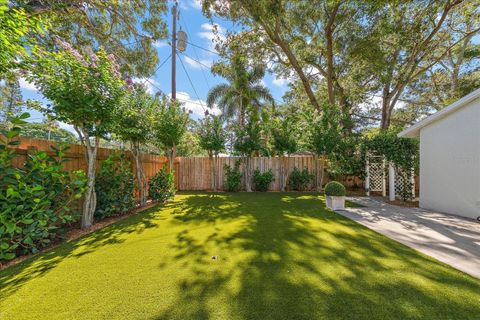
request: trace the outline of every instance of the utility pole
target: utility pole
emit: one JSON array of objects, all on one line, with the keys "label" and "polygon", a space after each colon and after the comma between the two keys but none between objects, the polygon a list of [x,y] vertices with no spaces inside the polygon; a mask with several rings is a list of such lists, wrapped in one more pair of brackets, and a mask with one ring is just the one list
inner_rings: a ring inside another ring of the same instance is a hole
[{"label": "utility pole", "polygon": [[172,45],[171,43],[172,51],[172,71],[171,78],[171,96],[172,100],[176,100],[176,36],[177,30],[176,32],[177,14],[177,8],[178,4],[176,1],[175,4],[172,8],[173,23],[172,28]]}]

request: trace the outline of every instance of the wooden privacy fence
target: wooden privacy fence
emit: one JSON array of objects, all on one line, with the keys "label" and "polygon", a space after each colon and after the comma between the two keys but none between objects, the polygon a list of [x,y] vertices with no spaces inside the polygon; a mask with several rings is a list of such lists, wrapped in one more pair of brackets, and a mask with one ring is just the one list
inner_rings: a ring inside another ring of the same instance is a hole
[{"label": "wooden privacy fence", "polygon": [[[211,160],[207,157],[180,157],[175,160],[174,166],[175,172],[175,185],[178,190],[212,190]],[[262,172],[272,170],[275,180],[270,186],[269,191],[280,191],[284,175],[288,177],[295,167],[301,169],[307,168],[310,173],[315,174],[315,158],[311,156],[292,156],[290,157],[255,157],[250,159],[250,168],[252,173],[257,168]],[[21,144],[15,147],[19,156],[14,159],[14,165],[21,166],[25,161],[29,150],[45,151],[54,156],[51,147],[57,145],[57,142],[20,137]],[[65,163],[66,170],[86,170],[85,148],[80,145],[71,144],[65,158],[71,160]],[[166,157],[157,155],[143,154],[141,157],[145,174],[148,179],[152,178],[168,161]],[[239,157],[220,157],[217,166],[217,184],[218,190],[224,190],[224,182],[225,178],[224,165],[234,166]],[[129,151],[104,148],[99,148],[97,156],[97,168],[100,168],[100,162],[113,154],[124,153],[131,164],[132,172],[135,176],[135,166],[133,157]],[[345,177],[342,181],[348,188],[357,187],[363,185],[363,181],[356,177]],[[325,160],[319,159],[317,162],[319,171],[325,164]],[[243,172],[245,168],[243,163],[239,169]],[[323,183],[328,182],[328,178],[324,176]],[[242,183],[245,190],[245,174]]]},{"label": "wooden privacy fence", "polygon": [[[315,158],[311,156],[294,156],[290,157],[254,157],[250,159],[249,164],[252,175],[254,170],[258,168],[261,172],[265,172],[271,169],[275,180],[270,185],[269,190],[274,191],[280,191],[284,176],[288,177],[295,167],[301,169],[307,168],[310,173],[315,173]],[[183,157],[178,159],[178,190],[208,190],[212,189],[212,171],[211,160],[207,157]],[[224,190],[225,174],[224,165],[230,165],[233,169],[235,162],[242,158],[236,157],[219,157],[217,167],[217,182],[218,190]],[[317,160],[319,171],[324,164],[324,160]],[[243,174],[242,183],[243,190],[245,188],[245,174]],[[246,166],[242,163],[240,169],[243,173]]]},{"label": "wooden privacy fence", "polygon": [[[56,155],[52,150],[51,146],[59,146],[58,142],[37,139],[33,139],[21,137],[20,140],[21,143],[16,147],[18,157],[14,158],[13,164],[16,166],[21,166],[25,161],[29,150],[45,151],[50,155]],[[75,170],[86,170],[87,168],[85,154],[85,147],[81,145],[69,144],[69,148],[64,157],[64,158],[70,160],[64,164],[66,170],[72,171]],[[141,156],[145,174],[148,179],[152,178],[164,165],[167,165],[168,161],[166,157],[157,155],[143,154]],[[129,151],[103,148],[99,148],[97,155],[97,169],[100,168],[100,162],[108,158],[110,155],[115,154],[124,153],[131,164],[132,172],[135,177],[135,163],[132,155]],[[175,167],[178,167],[178,163],[175,163]]]}]

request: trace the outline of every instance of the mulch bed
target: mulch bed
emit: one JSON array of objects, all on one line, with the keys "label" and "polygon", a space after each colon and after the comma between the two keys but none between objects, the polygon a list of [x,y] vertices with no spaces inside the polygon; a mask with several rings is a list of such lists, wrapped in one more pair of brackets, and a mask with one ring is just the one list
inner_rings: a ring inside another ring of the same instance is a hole
[{"label": "mulch bed", "polygon": [[69,242],[108,226],[114,223],[125,219],[131,216],[139,213],[149,209],[160,203],[150,201],[152,202],[148,202],[146,206],[133,210],[129,213],[126,214],[109,217],[95,223],[89,228],[82,229],[75,227],[68,231],[66,235],[63,239],[57,241],[53,241],[51,245],[42,249],[38,252],[34,254],[30,254],[18,257],[14,259],[10,260],[6,262],[0,262],[0,271],[4,269],[17,264],[34,256],[51,250],[66,242]]}]

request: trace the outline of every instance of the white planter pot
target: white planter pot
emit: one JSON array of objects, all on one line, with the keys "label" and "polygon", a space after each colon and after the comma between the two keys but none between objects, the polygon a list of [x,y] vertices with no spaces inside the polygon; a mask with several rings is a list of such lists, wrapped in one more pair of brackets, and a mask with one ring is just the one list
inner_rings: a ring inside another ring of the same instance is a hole
[{"label": "white planter pot", "polygon": [[345,196],[326,196],[326,203],[327,207],[333,210],[345,210]]}]

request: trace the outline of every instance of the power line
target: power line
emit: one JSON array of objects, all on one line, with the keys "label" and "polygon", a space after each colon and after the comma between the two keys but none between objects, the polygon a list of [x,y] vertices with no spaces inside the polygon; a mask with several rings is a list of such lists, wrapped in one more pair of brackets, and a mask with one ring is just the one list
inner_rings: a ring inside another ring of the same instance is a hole
[{"label": "power line", "polygon": [[[154,71],[152,76],[154,76],[159,69],[171,58],[171,54],[154,70],[156,71]],[[145,85],[146,81],[145,81],[141,84],[144,85]],[[148,78],[144,79],[147,80],[148,80]]]},{"label": "power line", "polygon": [[[187,34],[191,35],[190,30],[189,32],[188,26],[185,22],[183,18],[183,15],[180,16],[180,17],[184,25],[187,32]],[[203,69],[202,67],[201,69],[202,73],[207,85],[207,86],[210,91],[210,85]],[[200,60],[199,56],[196,50],[195,46],[192,46],[194,53],[198,60],[199,60]],[[198,61],[196,61],[201,65],[203,65]],[[186,54],[185,55],[188,57]],[[191,57],[190,59],[192,59]]]},{"label": "power line", "polygon": [[[190,100],[188,100],[180,98],[177,97],[176,100],[178,100],[182,102],[190,103],[202,106],[203,108],[203,104],[201,102],[197,102]],[[152,85],[152,87],[153,87],[158,90],[161,91],[161,90],[156,84],[152,82],[147,78],[146,81]],[[199,101],[201,101],[200,98]]]},{"label": "power line", "polygon": [[221,54],[216,51],[213,51],[211,50],[198,45],[190,42],[189,41],[185,41],[189,44],[193,46],[201,49],[214,54],[219,55]]},{"label": "power line", "polygon": [[185,53],[181,53],[184,55],[188,58],[194,61],[200,65],[206,68],[210,69],[211,68],[200,61],[196,59],[193,58]]},{"label": "power line", "polygon": [[197,92],[189,75],[184,65],[182,58],[179,55],[179,59],[181,63],[183,69],[186,74],[189,81],[195,94],[197,98],[200,102],[200,104],[205,112],[205,109]]}]

